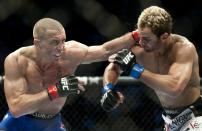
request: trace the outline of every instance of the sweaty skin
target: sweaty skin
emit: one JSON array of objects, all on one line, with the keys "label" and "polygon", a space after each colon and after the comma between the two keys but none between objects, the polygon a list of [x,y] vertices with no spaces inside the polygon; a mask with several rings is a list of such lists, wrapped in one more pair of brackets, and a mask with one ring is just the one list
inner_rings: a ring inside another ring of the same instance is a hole
[{"label": "sweaty skin", "polygon": [[[16,104],[17,107],[14,106],[15,110],[20,109],[18,110],[23,110],[24,107],[25,109],[30,111],[25,113],[38,112],[50,114],[55,114],[59,112],[63,106],[67,98],[63,97],[59,98],[52,101],[51,102],[47,96],[47,93],[45,89],[54,84],[63,76],[73,74],[76,68],[80,63],[86,52],[76,48],[78,45],[73,42],[68,42],[70,44],[66,43],[66,49],[70,50],[65,52],[61,57],[61,58],[53,62],[43,58],[39,61],[41,61],[40,66],[34,55],[35,50],[34,46],[24,47],[20,49],[9,55],[7,59],[5,64],[6,68],[5,81],[5,87],[11,86],[9,88],[5,88],[6,96],[10,104]],[[42,101],[41,96],[47,99]],[[15,85],[8,85],[12,84],[12,80]],[[40,99],[37,101],[32,99]],[[38,107],[35,105],[37,103]]]},{"label": "sweaty skin", "polygon": [[[181,36],[171,35],[173,43],[172,41],[164,54],[146,53],[143,51],[139,54],[137,54],[138,63],[143,64],[146,69],[142,75],[140,80],[146,84],[150,87],[154,89],[163,107],[173,108],[186,106],[192,103],[199,97],[200,93],[200,88],[199,83],[200,79],[199,75],[198,58],[194,45],[185,38]],[[133,49],[135,54],[135,49]]]},{"label": "sweaty skin", "polygon": [[[55,84],[61,77],[74,74],[75,71],[79,64],[84,64],[92,62],[102,61],[107,60],[108,57],[113,54],[124,48],[130,48],[135,43],[130,33],[126,34],[114,40],[107,42],[102,45],[90,46],[89,47],[81,43],[75,41],[71,41],[65,42],[66,38],[66,35],[63,27],[59,26],[52,20],[48,21],[50,20],[46,21],[40,25],[44,28],[35,29],[34,36],[34,45],[21,48],[11,53],[6,57],[4,65],[5,73],[4,85],[5,93],[10,112],[12,113],[14,117],[19,117],[23,115],[32,113],[37,112],[49,114],[55,114],[59,112],[63,106],[66,100],[66,97],[62,97],[55,99],[51,101],[48,96],[47,89],[50,86]],[[48,25],[50,21],[51,25]],[[44,31],[41,33],[37,32]],[[43,30],[41,29],[46,28]]]},{"label": "sweaty skin", "polygon": [[[157,39],[152,33],[150,29],[146,27],[147,28],[139,29],[140,33],[140,43],[142,47],[136,46],[130,49],[136,55],[137,63],[142,64],[145,69],[141,75],[139,79],[141,81],[147,85],[155,91],[163,107],[172,108],[187,106],[193,103],[200,95],[200,82],[199,71],[198,56],[195,48],[193,44],[184,37],[179,35],[172,34],[168,35],[164,35],[163,38]],[[106,68],[104,75],[104,83],[113,83],[115,84],[120,74],[120,70],[118,66],[112,63]],[[113,62],[115,55],[114,55],[109,58],[109,62]],[[124,100],[122,96],[120,96],[120,101]]]}]

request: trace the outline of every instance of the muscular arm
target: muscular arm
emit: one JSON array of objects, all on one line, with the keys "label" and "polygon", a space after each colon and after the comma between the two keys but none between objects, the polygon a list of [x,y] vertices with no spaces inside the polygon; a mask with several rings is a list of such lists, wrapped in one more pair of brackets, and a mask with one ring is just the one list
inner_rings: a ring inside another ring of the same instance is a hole
[{"label": "muscular arm", "polygon": [[45,90],[39,93],[34,94],[30,94],[26,93],[28,89],[27,81],[26,80],[23,74],[23,72],[21,68],[23,68],[23,66],[19,65],[19,60],[15,57],[17,56],[9,55],[6,59],[4,65],[5,71],[4,88],[7,101],[9,108],[9,109],[14,116],[17,117],[21,116],[26,114],[35,112],[40,106],[48,101],[50,101],[48,97],[47,91]]},{"label": "muscular arm", "polygon": [[195,49],[196,48],[188,46],[190,47],[184,47],[177,52],[176,59],[174,63],[171,66],[169,70],[167,75],[156,74],[149,71],[145,69],[140,78],[140,80],[146,84],[150,87],[157,91],[163,92],[169,96],[174,97],[176,97],[181,94],[181,93],[187,85],[190,79],[192,71],[193,61],[195,58],[196,56]]},{"label": "muscular arm", "polygon": [[110,63],[106,68],[104,72],[103,80],[103,84],[105,85],[109,83],[111,83],[115,85],[117,82],[118,78],[120,74],[120,70],[118,66],[119,65],[113,64],[115,63]]},{"label": "muscular arm", "polygon": [[132,32],[128,33],[122,36],[112,40],[104,43],[103,45],[95,46],[91,46],[87,48],[87,53],[82,63],[87,63],[100,61],[107,60],[108,57],[113,54],[124,48],[128,48],[127,49],[132,47],[133,46],[135,42],[132,36]]}]

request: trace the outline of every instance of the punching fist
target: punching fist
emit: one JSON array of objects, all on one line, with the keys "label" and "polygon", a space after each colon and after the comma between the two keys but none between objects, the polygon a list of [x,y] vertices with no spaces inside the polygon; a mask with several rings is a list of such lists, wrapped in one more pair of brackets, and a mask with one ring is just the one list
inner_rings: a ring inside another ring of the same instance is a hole
[{"label": "punching fist", "polygon": [[110,83],[106,85],[103,89],[103,93],[100,103],[101,101],[101,105],[104,110],[108,112],[112,110],[117,107],[120,103],[123,103],[124,98],[122,94],[119,92],[117,92],[113,90],[114,88],[113,84]]},{"label": "punching fist", "polygon": [[143,71],[144,71],[144,67],[136,62],[136,56],[130,51],[126,49],[122,49],[124,50],[119,51],[116,55],[114,59],[114,63],[120,66],[121,70],[127,74],[127,75],[131,75],[133,78],[138,79]]},{"label": "punching fist", "polygon": [[132,31],[132,36],[135,42],[134,43],[135,47],[136,46],[142,47],[142,46],[139,41],[140,41],[139,33],[138,30],[134,30],[136,31]]},{"label": "punching fist", "polygon": [[136,30],[132,32],[132,36],[133,38],[137,45],[138,42],[139,44],[140,37],[139,39],[139,34],[138,30]]},{"label": "punching fist", "polygon": [[51,100],[52,100],[59,97],[65,97],[71,94],[78,94],[82,87],[81,86],[83,85],[80,85],[79,81],[75,76],[71,75],[70,76],[66,76],[60,79],[59,82],[58,81],[55,85],[51,86],[47,89],[48,93],[49,96]]}]

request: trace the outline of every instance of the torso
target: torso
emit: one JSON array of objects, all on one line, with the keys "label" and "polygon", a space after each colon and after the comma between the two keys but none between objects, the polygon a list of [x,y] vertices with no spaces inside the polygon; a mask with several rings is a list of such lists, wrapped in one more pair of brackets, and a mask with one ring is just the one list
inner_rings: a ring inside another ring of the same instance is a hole
[{"label": "torso", "polygon": [[[27,82],[27,92],[25,93],[32,94],[37,93],[47,88],[51,85],[54,85],[61,77],[74,74],[75,71],[77,67],[80,63],[80,61],[84,56],[86,51],[78,53],[80,50],[75,48],[75,52],[70,49],[68,50],[71,50],[71,54],[67,53],[63,55],[62,59],[61,59],[57,61],[48,63],[42,66],[38,66],[40,65],[28,55],[25,55],[28,49],[34,47],[29,47],[21,50],[19,55],[17,56],[23,58],[27,62],[26,66],[24,70],[24,76]],[[37,112],[53,114],[55,114],[59,112],[65,103],[66,99],[66,97],[61,97],[49,102],[44,105],[41,106]]]},{"label": "torso", "polygon": [[[198,57],[196,53],[194,55],[194,64],[193,64],[191,77],[187,85],[182,93],[178,96],[174,98],[169,96],[165,93],[161,92],[157,90],[154,90],[156,93],[163,107],[174,108],[190,105],[191,104],[199,97],[200,93],[199,82],[200,82],[199,71],[198,62],[197,57]],[[175,61],[175,56],[179,46],[179,48],[183,48],[182,47],[181,45],[175,45],[173,43],[173,48],[170,49],[165,55],[161,56],[157,56],[156,54],[152,53],[146,53],[142,50],[144,49],[137,49],[139,53],[137,53],[137,59],[138,63],[143,64],[145,68],[146,69],[154,73],[165,75],[167,75],[171,66]],[[183,37],[173,35],[174,39],[176,39],[176,40],[175,44],[181,44],[182,42],[179,41],[188,40]],[[188,43],[186,42],[185,42],[184,43]]]},{"label": "torso", "polygon": [[[45,71],[41,71],[37,65],[31,61],[30,61],[28,66],[27,71],[25,76],[28,84],[28,92],[31,93],[37,93],[52,85],[54,85],[60,77],[67,75],[73,74],[74,71],[77,66],[76,63],[71,63],[67,61],[62,62],[58,65],[51,65],[47,67],[46,67]],[[41,107],[38,111],[38,112],[42,112],[54,114],[60,111],[64,104],[66,100],[65,96],[60,98],[58,98],[52,101],[51,101],[44,106]],[[74,66],[74,67],[71,66],[75,65]]]}]

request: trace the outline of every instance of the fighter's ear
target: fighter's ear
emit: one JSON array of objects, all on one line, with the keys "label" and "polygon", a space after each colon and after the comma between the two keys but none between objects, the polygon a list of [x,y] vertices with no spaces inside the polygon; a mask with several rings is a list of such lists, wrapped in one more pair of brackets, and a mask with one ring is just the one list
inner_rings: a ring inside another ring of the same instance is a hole
[{"label": "fighter's ear", "polygon": [[34,45],[38,48],[40,48],[40,40],[35,38],[34,39]]},{"label": "fighter's ear", "polygon": [[164,33],[160,36],[161,41],[162,40],[164,40],[168,38],[169,36],[170,35],[166,32]]}]

